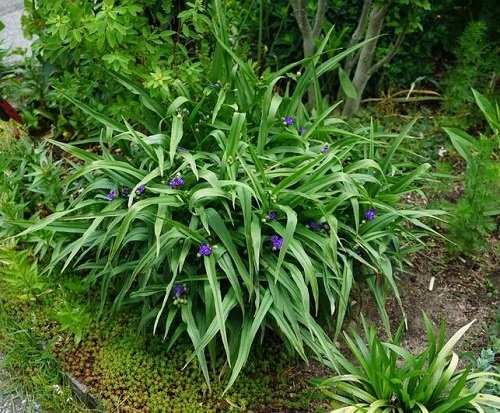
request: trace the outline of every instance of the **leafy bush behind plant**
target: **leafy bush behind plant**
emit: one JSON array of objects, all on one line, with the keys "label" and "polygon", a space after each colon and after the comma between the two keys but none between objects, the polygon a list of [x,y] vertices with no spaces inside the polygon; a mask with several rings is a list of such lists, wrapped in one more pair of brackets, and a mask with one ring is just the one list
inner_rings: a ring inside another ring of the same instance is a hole
[{"label": "leafy bush behind plant", "polygon": [[487,33],[488,33],[486,24],[482,21],[474,21],[469,24],[459,39],[459,44],[456,50],[457,58],[457,63],[450,71],[446,84],[444,96],[444,107],[451,112],[466,115],[475,110],[474,97],[471,91],[472,87],[488,95],[494,95],[498,76],[496,72],[500,66],[499,49],[498,45],[488,39]]},{"label": "leafy bush behind plant", "polygon": [[[187,4],[185,10],[177,9],[174,3],[151,0],[130,0],[118,2],[113,0],[102,0],[91,2],[84,0],[71,1],[58,0],[48,2],[25,2],[25,13],[23,17],[23,28],[28,35],[36,36],[32,47],[34,56],[41,62],[41,71],[51,85],[80,100],[115,119],[144,119],[144,123],[148,124],[149,110],[137,101],[131,101],[131,93],[124,86],[116,84],[109,76],[107,70],[112,70],[126,75],[143,85],[151,94],[166,103],[178,94],[197,93],[202,91],[195,86],[205,77],[203,71],[210,46],[203,36],[209,35],[208,22],[202,0]],[[56,112],[57,124],[70,135],[75,131],[82,133],[83,128],[92,129],[88,118],[79,113],[73,113],[75,108],[61,100],[59,94],[51,89],[42,106]]]},{"label": "leafy bush behind plant", "polygon": [[356,366],[348,362],[342,365],[348,374],[316,381],[322,392],[330,398],[340,402],[345,406],[333,411],[337,413],[343,413],[364,411],[383,412],[396,412],[448,413],[462,411],[497,411],[500,407],[500,397],[482,392],[485,387],[499,382],[500,375],[486,372],[472,373],[468,370],[457,370],[459,357],[453,352],[453,348],[474,321],[459,330],[445,343],[445,327],[442,321],[437,337],[429,318],[424,315],[427,337],[427,347],[421,352],[414,355],[400,345],[403,331],[403,322],[391,342],[382,342],[377,336],[375,328],[366,324],[363,319],[364,339],[355,330],[349,335],[345,332],[345,340],[357,363]]},{"label": "leafy bush behind plant", "polygon": [[[212,71],[219,81],[205,88],[199,101],[181,95],[173,101],[159,127],[160,132],[149,136],[109,118],[67,95],[68,99],[109,127],[100,137],[101,154],[92,153],[75,145],[51,142],[82,161],[64,183],[68,185],[78,184],[82,190],[66,209],[57,212],[39,222],[32,222],[20,236],[41,232],[54,233],[46,242],[53,252],[48,269],[75,267],[88,274],[87,282],[101,284],[102,306],[111,295],[114,309],[133,304],[142,304],[142,325],[153,324],[155,331],[162,331],[170,349],[184,333],[190,337],[205,378],[209,380],[207,353],[214,362],[222,348],[232,373],[226,385],[230,388],[244,365],[259,331],[278,330],[288,347],[306,359],[306,348],[334,367],[340,355],[321,327],[333,323],[338,334],[348,307],[348,298],[354,282],[364,278],[372,291],[384,321],[389,326],[384,304],[387,287],[398,297],[394,271],[421,235],[431,231],[421,219],[436,216],[440,211],[426,211],[398,202],[402,194],[416,190],[416,182],[425,178],[429,164],[398,163],[394,155],[402,141],[408,138],[411,124],[399,135],[379,133],[370,128],[351,132],[340,120],[329,117],[336,105],[309,114],[301,100],[314,73],[319,77],[338,66],[339,61],[358,46],[307,70],[297,81],[293,92],[282,97],[274,88],[279,81],[290,91],[292,82],[284,76],[294,65],[259,79],[250,64],[240,60],[228,46],[228,35],[220,3],[216,1],[215,35],[218,41]],[[116,79],[141,95],[141,101],[160,115],[165,110],[139,85],[115,73]],[[325,39],[315,59],[327,44]]]}]

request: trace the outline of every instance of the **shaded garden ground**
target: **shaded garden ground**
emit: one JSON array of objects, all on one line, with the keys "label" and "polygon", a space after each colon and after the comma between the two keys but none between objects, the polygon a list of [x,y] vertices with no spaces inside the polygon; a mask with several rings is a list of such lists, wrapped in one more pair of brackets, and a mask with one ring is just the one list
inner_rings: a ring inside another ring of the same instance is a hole
[{"label": "shaded garden ground", "polygon": [[[442,317],[445,320],[449,336],[474,319],[477,320],[457,347],[458,351],[470,351],[476,355],[488,345],[488,335],[498,317],[500,281],[500,272],[498,251],[499,245],[498,238],[492,237],[489,242],[489,249],[481,256],[466,258],[461,256],[451,257],[447,251],[443,241],[433,240],[429,246],[412,257],[412,267],[407,267],[398,284],[400,294],[409,325],[402,344],[413,352],[422,351],[426,343],[422,313],[425,312],[437,327]],[[393,328],[396,329],[401,318],[401,311],[394,297],[389,297],[387,305]],[[377,323],[378,315],[372,302],[365,302],[364,309],[372,323]],[[428,291],[432,277],[436,277],[432,291]]]}]

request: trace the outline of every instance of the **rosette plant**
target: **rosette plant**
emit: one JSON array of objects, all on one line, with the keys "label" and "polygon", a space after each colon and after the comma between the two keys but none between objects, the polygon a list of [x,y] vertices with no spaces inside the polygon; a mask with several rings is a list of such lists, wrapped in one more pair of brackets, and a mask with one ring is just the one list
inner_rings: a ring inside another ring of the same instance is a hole
[{"label": "rosette plant", "polygon": [[413,354],[400,345],[403,331],[402,323],[391,342],[382,342],[378,336],[374,327],[367,325],[363,319],[364,337],[353,331],[351,335],[344,333],[345,340],[357,364],[352,364],[343,359],[342,363],[345,374],[315,381],[322,393],[332,400],[339,402],[343,407],[334,410],[330,413],[353,413],[357,412],[390,413],[394,412],[408,413],[497,412],[500,408],[500,397],[489,394],[484,391],[488,385],[499,384],[500,375],[490,372],[472,372],[468,369],[459,369],[459,356],[452,350],[474,321],[459,329],[447,342],[444,322],[442,321],[437,335],[430,320],[424,314],[424,322],[427,334],[427,346],[417,354]]},{"label": "rosette plant", "polygon": [[308,350],[334,367],[341,356],[322,328],[331,324],[338,333],[346,314],[350,292],[357,279],[364,278],[374,293],[383,318],[387,321],[383,301],[388,288],[398,297],[394,272],[405,252],[428,228],[422,220],[438,214],[398,202],[402,195],[416,189],[416,181],[423,179],[429,165],[397,164],[394,155],[400,143],[408,136],[411,125],[399,135],[378,133],[372,128],[353,132],[331,115],[336,105],[326,107],[320,104],[316,113],[309,113],[301,101],[312,79],[330,72],[355,47],[319,65],[326,39],[297,81],[286,75],[294,66],[258,78],[250,64],[243,61],[230,49],[220,4],[216,2],[215,35],[218,40],[212,73],[213,81],[196,100],[179,95],[166,109],[150,98],[142,87],[117,74],[115,78],[139,95],[146,107],[162,119],[159,133],[149,135],[128,125],[113,121],[68,96],[82,110],[102,121],[107,127],[100,140],[100,154],[87,151],[78,144],[52,143],[80,160],[66,180],[67,185],[79,182],[82,189],[67,208],[33,224],[21,234],[52,230],[52,258],[48,269],[71,267],[87,274],[87,281],[101,285],[102,303],[111,298],[114,309],[141,304],[143,326],[151,323],[155,332],[163,334],[170,348],[181,335],[188,334],[193,344],[192,361],[196,356],[208,382],[210,375],[207,354],[213,362],[223,353],[231,372],[226,387],[231,386],[247,360],[253,342],[267,330],[277,331],[288,347],[305,359]]}]

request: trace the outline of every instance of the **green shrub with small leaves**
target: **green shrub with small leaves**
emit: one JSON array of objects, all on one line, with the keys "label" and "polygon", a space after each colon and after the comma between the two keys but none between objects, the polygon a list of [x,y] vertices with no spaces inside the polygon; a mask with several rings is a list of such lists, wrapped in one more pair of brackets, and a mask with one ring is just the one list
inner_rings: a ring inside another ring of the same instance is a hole
[{"label": "green shrub with small leaves", "polygon": [[12,246],[2,245],[0,251],[0,278],[7,283],[10,287],[17,295],[18,299],[23,300],[32,301],[37,300],[39,296],[45,294],[49,291],[49,287],[39,274],[37,261],[31,259],[30,250],[18,251]]},{"label": "green shrub with small leaves", "polygon": [[[163,334],[168,349],[187,334],[193,343],[192,359],[197,358],[207,382],[210,375],[207,354],[215,367],[217,359],[224,356],[231,373],[225,384],[231,387],[248,359],[253,343],[268,329],[278,332],[288,347],[305,359],[310,352],[330,365],[337,366],[336,357],[342,357],[322,328],[330,324],[338,335],[348,308],[349,295],[355,283],[364,280],[372,291],[386,327],[389,323],[383,300],[390,289],[399,301],[395,273],[407,251],[412,251],[420,237],[432,231],[424,221],[439,214],[399,202],[402,195],[416,190],[418,182],[425,179],[429,164],[399,163],[395,155],[401,143],[410,137],[411,124],[398,135],[378,132],[371,128],[352,130],[331,115],[336,106],[321,105],[311,114],[302,102],[313,74],[319,77],[338,67],[340,60],[360,46],[356,46],[316,66],[309,65],[302,77],[286,77],[287,73],[301,62],[261,78],[228,47],[228,35],[220,2],[215,2],[219,9],[214,22],[217,43],[212,71],[218,82],[206,85],[198,100],[181,94],[166,110],[139,85],[116,73],[113,77],[141,95],[141,101],[155,112],[167,114],[158,126],[159,133],[148,135],[128,124],[119,123],[67,95],[69,100],[108,126],[99,139],[100,153],[84,150],[91,140],[73,144],[51,142],[79,160],[63,185],[81,187],[67,207],[40,221],[33,220],[19,236],[51,232],[52,256],[47,270],[76,269],[85,274],[88,283],[101,285],[102,307],[111,298],[115,309],[133,305],[142,305],[142,326],[151,325],[156,333]],[[277,91],[278,82],[289,92],[282,94]],[[323,52],[326,39],[313,59]]]},{"label": "green shrub with small leaves", "polygon": [[475,97],[471,92],[472,87],[488,95],[494,96],[498,77],[496,73],[500,64],[499,47],[494,41],[489,40],[487,24],[482,21],[472,21],[466,28],[460,37],[456,51],[457,63],[451,68],[445,83],[444,106],[447,110],[460,115],[476,114]]},{"label": "green shrub with small leaves", "polygon": [[496,218],[500,213],[500,203],[498,196],[500,189],[500,166],[496,158],[500,142],[500,111],[498,105],[494,106],[481,94],[473,89],[474,96],[478,106],[481,110],[493,133],[489,136],[482,135],[478,138],[473,137],[464,131],[457,128],[444,128],[456,150],[467,162],[465,174],[465,189],[463,195],[458,201],[456,205],[449,205],[449,209],[453,212],[453,217],[450,222],[450,239],[454,243],[454,247],[457,251],[470,253],[483,250],[487,247],[487,238],[497,227]]},{"label": "green shrub with small leaves", "polygon": [[61,160],[55,160],[51,149],[47,143],[42,141],[36,143],[31,140],[22,129],[10,123],[0,122],[0,238],[5,238],[19,232],[18,222],[30,217],[43,217],[59,209],[64,208],[65,195],[63,189],[62,181],[66,171]]},{"label": "green shrub with small leaves", "polygon": [[[108,74],[110,70],[126,75],[143,85],[150,93],[164,103],[171,101],[177,94],[198,93],[202,91],[196,86],[205,78],[204,71],[210,43],[204,38],[209,35],[209,22],[203,1],[197,0],[191,3],[148,0],[103,0],[95,1],[77,0],[69,2],[62,0],[36,2],[26,1],[23,25],[26,34],[35,36],[32,47],[33,54],[41,64],[41,70],[52,86],[85,102],[108,116],[117,119],[141,119],[150,116],[148,109],[131,99],[131,92],[124,87],[116,84]],[[75,115],[75,107],[66,103],[57,92],[51,89],[42,105],[50,110],[53,120],[67,136],[90,130],[96,125],[78,111]]]}]

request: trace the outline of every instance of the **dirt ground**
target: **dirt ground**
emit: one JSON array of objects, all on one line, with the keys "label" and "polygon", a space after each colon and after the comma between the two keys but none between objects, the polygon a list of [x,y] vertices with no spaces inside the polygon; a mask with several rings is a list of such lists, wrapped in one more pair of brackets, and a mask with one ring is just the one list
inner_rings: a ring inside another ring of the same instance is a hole
[{"label": "dirt ground", "polygon": [[[500,245],[498,237],[490,238],[488,251],[473,258],[461,256],[452,257],[443,242],[434,240],[429,246],[412,257],[413,267],[407,267],[397,283],[407,320],[408,328],[401,344],[413,352],[418,352],[424,349],[426,342],[426,334],[421,312],[425,312],[437,327],[441,319],[445,319],[448,337],[472,320],[476,321],[457,345],[456,351],[470,351],[475,355],[488,344],[488,329],[494,322],[499,309],[500,271],[500,258],[498,252]],[[395,330],[402,318],[401,311],[394,297],[389,297],[386,307],[390,317],[392,326]],[[367,302],[363,311],[368,315],[368,319],[376,325],[381,323],[373,303]],[[432,292],[430,288],[432,276],[434,280]]]}]

